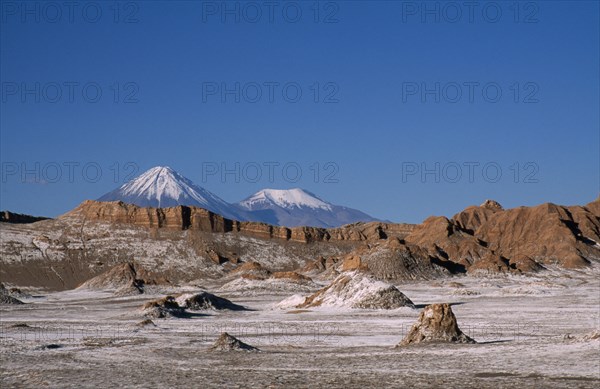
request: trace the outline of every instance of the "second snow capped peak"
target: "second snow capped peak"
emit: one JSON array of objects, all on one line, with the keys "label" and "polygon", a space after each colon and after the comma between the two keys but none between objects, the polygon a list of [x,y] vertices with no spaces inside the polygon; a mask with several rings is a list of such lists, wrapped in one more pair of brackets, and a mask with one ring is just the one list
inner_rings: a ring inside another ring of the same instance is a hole
[{"label": "second snow capped peak", "polygon": [[240,206],[249,209],[253,209],[259,207],[265,203],[270,203],[285,208],[302,208],[306,207],[315,209],[332,210],[332,205],[331,204],[322,200],[315,195],[307,191],[300,188],[294,188],[292,189],[265,189],[258,192],[239,203]]}]

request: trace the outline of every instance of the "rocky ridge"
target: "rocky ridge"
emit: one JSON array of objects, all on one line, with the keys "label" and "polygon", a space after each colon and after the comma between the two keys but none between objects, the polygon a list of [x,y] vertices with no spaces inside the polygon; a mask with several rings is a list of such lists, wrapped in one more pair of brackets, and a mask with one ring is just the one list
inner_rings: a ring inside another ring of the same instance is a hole
[{"label": "rocky ridge", "polygon": [[[58,289],[72,288],[120,263],[135,262],[140,271],[153,271],[174,282],[180,282],[233,275],[255,278],[285,277],[273,273],[295,271],[300,275],[328,279],[336,278],[340,272],[356,270],[366,271],[379,279],[395,280],[408,279],[428,279],[456,274],[531,273],[552,266],[571,268],[583,267],[600,261],[600,203],[599,199],[584,206],[561,206],[552,204],[504,209],[497,202],[487,201],[480,206],[469,207],[450,218],[432,216],[419,225],[374,222],[353,224],[331,229],[308,227],[285,228],[261,223],[230,220],[201,208],[180,206],[171,208],[143,208],[119,202],[103,202],[87,201],[59,218],[28,224],[0,223],[3,238],[0,244],[1,262],[0,281],[18,285],[42,286]],[[248,266],[256,268],[236,272]],[[129,285],[130,293],[137,287]],[[299,278],[287,272],[288,277]]]}]

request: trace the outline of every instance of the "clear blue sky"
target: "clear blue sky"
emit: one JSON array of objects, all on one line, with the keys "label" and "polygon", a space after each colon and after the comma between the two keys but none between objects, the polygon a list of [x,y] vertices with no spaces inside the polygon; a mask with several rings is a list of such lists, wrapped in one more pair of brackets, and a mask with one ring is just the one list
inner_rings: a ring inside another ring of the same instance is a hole
[{"label": "clear blue sky", "polygon": [[[57,216],[85,200],[96,198],[120,185],[133,163],[141,171],[156,165],[167,165],[228,201],[237,201],[262,188],[303,187],[332,202],[357,208],[375,216],[396,221],[419,222],[431,214],[450,216],[465,207],[492,197],[507,207],[542,203],[583,204],[597,198],[600,187],[599,2],[569,1],[520,2],[478,2],[474,10],[432,2],[411,2],[357,1],[319,2],[317,16],[314,2],[278,2],[274,9],[264,2],[228,2],[229,9],[221,10],[222,2],[160,1],[120,2],[117,15],[113,2],[79,2],[75,9],[50,7],[43,3],[2,1],[1,48],[1,146],[2,176],[0,208],[28,214]],[[210,167],[234,169],[237,162],[243,170],[238,183],[233,175],[202,175]],[[419,175],[423,167],[434,171],[439,162],[439,183],[434,174]],[[265,162],[277,162],[271,183]],[[223,87],[233,90],[239,82],[240,92],[221,95]],[[256,164],[262,165],[262,178],[255,182]],[[303,176],[296,183],[294,166],[302,168]],[[287,162],[292,164],[285,179],[282,168]],[[102,169],[102,177],[95,182],[95,167]],[[328,173],[333,173],[334,182],[324,182]],[[67,164],[75,163],[71,180]],[[321,172],[315,183],[315,162]],[[293,103],[298,87],[303,95]],[[81,173],[87,163],[88,179]],[[113,177],[118,162],[120,177]],[[94,104],[98,89],[103,94]],[[474,170],[469,180],[469,162]],[[455,178],[459,166],[463,176]]]}]

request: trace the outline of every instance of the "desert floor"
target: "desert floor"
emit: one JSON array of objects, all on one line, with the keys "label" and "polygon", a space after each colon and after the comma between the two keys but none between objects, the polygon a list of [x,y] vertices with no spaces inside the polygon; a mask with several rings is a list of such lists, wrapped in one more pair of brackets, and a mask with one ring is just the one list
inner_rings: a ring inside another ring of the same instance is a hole
[{"label": "desert floor", "polygon": [[[345,388],[439,386],[470,388],[495,387],[598,387],[600,380],[600,268],[584,271],[546,271],[535,276],[459,277],[443,280],[404,282],[395,284],[419,307],[386,311],[321,308],[302,310],[279,309],[274,306],[292,293],[256,289],[252,291],[221,290],[218,283],[204,283],[204,289],[248,307],[248,311],[200,312],[188,318],[153,319],[156,326],[136,326],[142,319],[140,305],[156,296],[115,297],[109,292],[72,291],[49,293],[30,291],[33,296],[22,299],[26,305],[0,306],[0,387],[49,387],[53,388],[108,387],[339,387]],[[429,344],[395,348],[417,318],[424,304],[449,301],[463,331],[479,344]],[[210,351],[210,347],[223,330],[262,350],[258,353]]]}]

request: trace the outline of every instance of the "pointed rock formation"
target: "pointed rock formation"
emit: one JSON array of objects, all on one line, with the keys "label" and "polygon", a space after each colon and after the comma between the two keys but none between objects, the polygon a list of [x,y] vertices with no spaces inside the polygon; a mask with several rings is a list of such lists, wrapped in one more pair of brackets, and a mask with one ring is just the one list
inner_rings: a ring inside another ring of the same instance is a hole
[{"label": "pointed rock formation", "polygon": [[487,199],[480,206],[480,207],[488,209],[497,211],[498,210],[503,210],[503,207],[497,201],[493,200]]},{"label": "pointed rock formation", "polygon": [[431,304],[424,308],[420,315],[418,320],[398,346],[403,346],[414,343],[433,342],[470,343],[477,343],[466,335],[459,329],[456,318],[453,313],[449,304]]},{"label": "pointed rock formation", "polygon": [[360,271],[354,271],[341,274],[328,286],[318,291],[305,299],[303,303],[298,305],[297,308],[324,306],[356,308],[363,309],[394,309],[402,307],[407,307],[414,308],[413,302],[394,286],[381,281],[376,280],[370,276]]},{"label": "pointed rock formation", "polygon": [[232,351],[239,351],[254,352],[261,351],[257,348],[249,345],[228,334],[227,332],[223,332],[211,348],[211,350],[218,351],[223,351],[227,352]]}]

